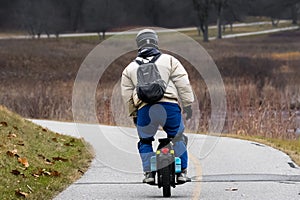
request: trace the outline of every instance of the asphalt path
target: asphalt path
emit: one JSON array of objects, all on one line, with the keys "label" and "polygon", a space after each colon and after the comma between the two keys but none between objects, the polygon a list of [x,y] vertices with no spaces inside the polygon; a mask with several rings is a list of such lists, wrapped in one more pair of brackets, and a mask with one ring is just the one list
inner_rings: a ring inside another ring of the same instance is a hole
[{"label": "asphalt path", "polygon": [[[172,197],[169,199],[202,199],[213,200],[240,199],[277,200],[288,199],[293,200],[300,199],[300,168],[285,154],[268,146],[253,142],[235,139],[192,134],[187,134],[189,138],[189,143],[188,147],[189,155],[189,162],[188,175],[192,178],[192,182],[181,185],[172,190]],[[91,165],[90,169],[77,181],[56,197],[55,200],[67,200],[126,199],[162,199],[162,191],[156,187],[141,183],[143,177],[140,160],[136,146],[138,140],[135,128],[128,128],[107,126],[88,124],[80,124],[50,121],[40,120],[32,120],[36,123],[56,132],[82,138],[93,146],[96,156]],[[157,137],[163,137],[164,133],[159,130]]]},{"label": "asphalt path", "polygon": [[[284,31],[295,30],[299,28],[299,26],[290,26],[292,27],[281,28],[277,28],[263,31],[251,32],[251,35],[257,35],[271,33],[282,31]],[[81,37],[98,36],[102,36],[95,32],[91,32],[89,33],[69,33],[59,34],[59,38]],[[273,24],[270,22],[264,21],[266,22],[239,23],[233,24],[232,27],[246,27],[253,26],[262,25]],[[188,27],[188,28],[166,29],[162,29],[158,28],[156,31],[159,33],[171,32],[178,31],[190,31],[197,30],[197,28],[195,27]],[[31,39],[34,37],[31,35],[7,35],[5,36],[0,36],[0,40],[13,39]],[[106,36],[119,35],[125,34],[126,35],[135,35],[140,31],[136,30],[129,30],[131,31],[117,32],[119,31],[113,32],[109,32],[109,31],[105,33]],[[240,34],[227,34],[222,37],[224,38],[231,38],[236,37],[249,36],[248,33],[244,33]],[[45,34],[41,34],[40,37],[41,39],[50,38],[56,38],[56,35],[52,34],[49,35],[49,36]],[[278,23],[287,23],[290,21],[288,20],[282,20]],[[209,29],[213,29],[217,28],[217,26],[209,26]],[[212,40],[216,39],[216,37],[211,37],[210,40]],[[35,38],[38,36],[34,36]]]}]

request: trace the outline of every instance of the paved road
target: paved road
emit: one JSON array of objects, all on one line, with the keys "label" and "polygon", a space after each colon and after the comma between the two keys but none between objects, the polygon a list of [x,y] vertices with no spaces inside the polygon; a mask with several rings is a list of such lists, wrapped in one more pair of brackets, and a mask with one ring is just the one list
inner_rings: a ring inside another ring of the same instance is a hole
[{"label": "paved road", "polygon": [[[300,168],[294,164],[286,154],[267,146],[248,141],[226,138],[220,138],[208,136],[188,134],[189,140],[189,174],[192,178],[193,182],[179,186],[172,190],[172,199],[189,199],[224,200],[229,199],[270,200],[268,199],[277,200],[288,199],[293,200],[300,199]],[[84,124],[79,124],[48,121],[33,120],[34,122],[57,132],[70,135],[77,137],[82,137],[94,147],[96,153],[96,157],[91,166],[84,176],[56,197],[55,200],[68,200],[72,199],[76,200],[117,199],[160,199],[162,196],[162,191],[156,187],[147,185],[141,183],[142,176],[139,157],[137,153],[136,146],[137,139],[135,129]],[[210,146],[214,146],[212,151],[204,151]],[[157,137],[162,137],[163,133],[159,132]],[[205,158],[206,152],[210,152]]]}]

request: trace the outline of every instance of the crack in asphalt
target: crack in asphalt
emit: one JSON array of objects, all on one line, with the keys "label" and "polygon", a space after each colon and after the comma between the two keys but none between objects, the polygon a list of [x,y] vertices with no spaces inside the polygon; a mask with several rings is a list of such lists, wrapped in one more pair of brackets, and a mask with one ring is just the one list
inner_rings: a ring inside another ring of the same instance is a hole
[{"label": "crack in asphalt", "polygon": [[79,183],[74,183],[74,185],[133,185],[140,184],[144,184],[146,183],[138,182],[77,182]]},{"label": "crack in asphalt", "polygon": [[[198,182],[208,183],[221,182],[278,182],[285,183],[283,182],[294,183],[300,183],[300,175],[287,175],[265,174],[221,174],[219,175],[205,175],[201,177],[197,177],[197,176],[192,177],[192,181],[189,183]],[[124,181],[122,182],[78,182],[73,184],[78,185],[133,185],[144,184],[146,183],[138,182],[128,182]]]},{"label": "crack in asphalt", "polygon": [[205,175],[202,177],[195,177],[197,176],[192,177],[192,182],[296,182],[300,182],[300,175],[288,175],[268,174],[222,174],[218,175]]}]

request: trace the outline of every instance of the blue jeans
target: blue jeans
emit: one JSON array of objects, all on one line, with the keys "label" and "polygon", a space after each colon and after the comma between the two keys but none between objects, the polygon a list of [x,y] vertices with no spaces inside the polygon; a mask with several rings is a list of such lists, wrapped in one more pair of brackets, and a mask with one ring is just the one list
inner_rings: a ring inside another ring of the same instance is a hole
[{"label": "blue jeans", "polygon": [[[138,142],[138,148],[142,162],[144,172],[150,171],[150,159],[154,154],[152,146],[152,142],[157,131],[160,125],[167,134],[167,136],[174,138],[178,134],[183,134],[184,128],[185,128],[183,122],[180,108],[178,104],[165,102],[161,102],[151,105],[149,104],[145,106],[138,110],[137,119],[137,130],[140,138],[145,139]],[[180,157],[181,159],[181,168],[186,170],[188,161],[188,156],[187,152],[186,145],[182,139],[174,143],[175,156]]]}]

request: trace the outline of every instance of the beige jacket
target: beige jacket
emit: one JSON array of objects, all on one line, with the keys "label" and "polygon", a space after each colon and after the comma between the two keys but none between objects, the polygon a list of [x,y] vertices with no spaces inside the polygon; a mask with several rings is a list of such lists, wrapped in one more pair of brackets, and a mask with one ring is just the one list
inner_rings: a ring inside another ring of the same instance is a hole
[{"label": "beige jacket", "polygon": [[[170,55],[166,54],[162,54],[155,63],[157,66],[160,73],[162,79],[168,84],[164,97],[159,102],[167,102],[176,103],[180,100],[183,107],[191,105],[194,100],[193,92],[189,81],[187,72],[179,61],[174,57]],[[122,74],[121,85],[121,91],[124,102],[127,104],[129,113],[130,116],[134,116],[136,111],[137,110],[143,107],[146,103],[141,101],[138,97],[136,92],[137,78],[137,68],[140,66],[134,61],[129,64],[124,70]],[[148,60],[143,60],[144,63]],[[151,60],[151,57],[147,59]],[[142,59],[141,57],[137,59]]]}]

